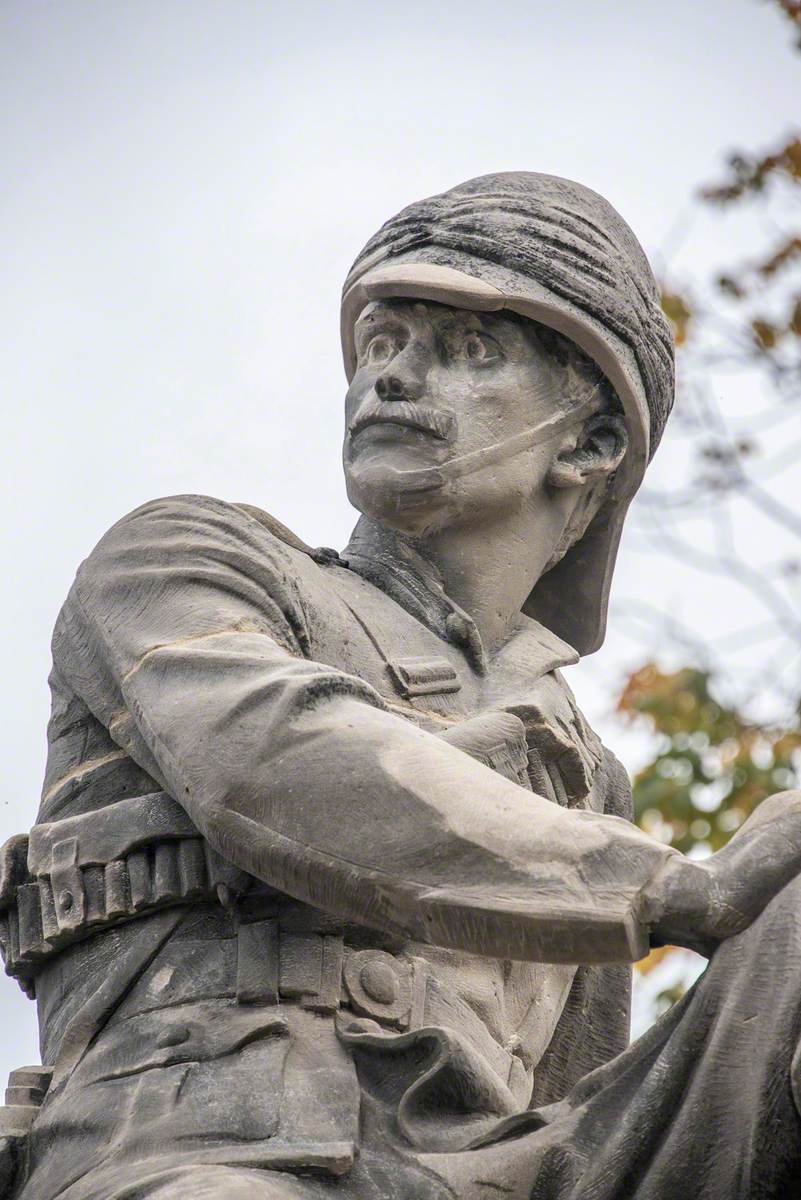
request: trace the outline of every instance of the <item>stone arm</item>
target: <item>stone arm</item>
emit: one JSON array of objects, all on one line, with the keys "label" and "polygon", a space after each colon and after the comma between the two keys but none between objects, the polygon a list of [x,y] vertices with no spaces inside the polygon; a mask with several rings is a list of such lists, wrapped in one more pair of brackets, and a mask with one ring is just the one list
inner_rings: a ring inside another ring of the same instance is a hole
[{"label": "stone arm", "polygon": [[[709,876],[620,818],[559,807],[503,778],[457,748],[388,712],[380,696],[361,679],[309,659],[308,618],[296,582],[297,572],[285,547],[240,508],[194,497],[153,502],[127,517],[108,533],[80,570],[53,635],[57,667],[120,746],[183,806],[204,836],[226,859],[290,895],[340,917],[419,940],[498,957],[546,961],[595,962],[634,960],[647,951],[650,927],[664,925],[681,941],[683,913],[689,907],[692,932],[683,941],[702,946],[696,928],[708,918]],[[795,873],[801,860],[801,822],[796,814],[796,852],[784,875]]]}]

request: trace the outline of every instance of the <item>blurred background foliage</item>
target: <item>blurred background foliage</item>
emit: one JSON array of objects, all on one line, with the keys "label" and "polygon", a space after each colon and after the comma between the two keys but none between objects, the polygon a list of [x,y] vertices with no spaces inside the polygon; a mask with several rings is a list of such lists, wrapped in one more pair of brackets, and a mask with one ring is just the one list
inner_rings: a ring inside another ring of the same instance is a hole
[{"label": "blurred background foliage", "polygon": [[740,712],[715,700],[711,692],[709,674],[692,666],[668,673],[650,662],[630,676],[618,705],[619,712],[630,719],[644,719],[654,735],[654,755],[637,774],[634,783],[635,818],[643,829],[685,853],[719,850],[763,799],[775,792],[797,786],[801,731],[798,726],[773,728],[745,719]]},{"label": "blurred background foliage", "polygon": [[[801,619],[798,584],[801,573],[801,513],[797,504],[801,442],[797,439],[801,388],[801,134],[791,129],[765,150],[731,152],[721,178],[700,187],[693,203],[697,209],[748,213],[747,240],[732,240],[730,261],[722,262],[712,279],[672,279],[669,261],[662,264],[662,304],[673,327],[677,350],[678,385],[675,420],[691,429],[692,475],[684,489],[644,490],[648,529],[666,552],[748,589],[766,614],[764,625],[742,630],[740,641],[765,642],[759,684],[745,686],[727,649],[677,626],[656,606],[651,614],[654,652],[625,682],[616,707],[621,717],[646,732],[650,753],[634,779],[635,816],[642,829],[695,858],[719,850],[767,795],[801,785],[801,686],[797,672],[782,682],[787,664],[801,658]],[[703,967],[702,959],[671,947],[661,947],[638,964],[640,983],[653,972],[664,982],[650,991],[652,1020],[679,998]],[[729,501],[735,496],[755,506],[781,534],[782,555],[770,570],[758,569],[737,548]],[[745,425],[728,414],[725,389],[709,384],[713,372],[758,373],[760,402]],[[801,0],[760,0],[767,8],[778,9],[792,23],[794,50],[801,50]],[[783,447],[781,461],[766,459],[761,447],[763,432],[779,426]],[[795,477],[790,503],[779,497],[769,483],[789,463]],[[715,526],[712,551],[700,547],[696,530],[699,513]],[[711,603],[725,603],[726,583],[710,587]],[[666,670],[663,650],[683,658],[686,665]]]}]

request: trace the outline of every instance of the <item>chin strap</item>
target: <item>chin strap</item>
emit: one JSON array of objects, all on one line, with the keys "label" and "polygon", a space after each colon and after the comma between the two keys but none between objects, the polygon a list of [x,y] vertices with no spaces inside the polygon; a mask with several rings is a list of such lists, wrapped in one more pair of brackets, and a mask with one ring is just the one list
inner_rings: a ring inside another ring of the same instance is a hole
[{"label": "chin strap", "polygon": [[550,416],[526,430],[469,453],[453,457],[440,464],[416,468],[384,468],[387,473],[403,484],[405,489],[423,491],[438,487],[452,480],[467,476],[515,456],[540,442],[546,442],[597,409],[599,384],[581,401],[567,411]]}]

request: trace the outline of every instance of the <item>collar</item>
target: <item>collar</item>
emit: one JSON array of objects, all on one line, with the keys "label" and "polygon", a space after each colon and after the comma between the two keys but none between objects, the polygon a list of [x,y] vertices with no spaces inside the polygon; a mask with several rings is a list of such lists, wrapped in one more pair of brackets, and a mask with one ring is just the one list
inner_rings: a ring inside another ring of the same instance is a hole
[{"label": "collar", "polygon": [[557,669],[577,663],[580,656],[574,648],[536,620],[521,613],[517,627],[511,636],[497,654],[495,661],[502,670],[519,675],[521,679],[537,679]]},{"label": "collar", "polygon": [[485,675],[488,667],[487,656],[478,629],[470,616],[446,595],[441,577],[434,567],[406,543],[398,540],[392,531],[362,515],[342,556],[349,568],[382,590],[425,626],[444,640],[452,642],[461,648],[478,674]]},{"label": "collar", "polygon": [[[487,675],[489,660],[478,629],[471,616],[447,596],[441,577],[434,567],[406,543],[396,538],[393,531],[362,515],[341,560],[344,565],[383,591],[439,637],[460,647],[478,674]],[[521,613],[516,630],[495,657],[495,661],[528,676],[537,678],[560,667],[578,662],[579,655],[573,648],[537,621]]]}]

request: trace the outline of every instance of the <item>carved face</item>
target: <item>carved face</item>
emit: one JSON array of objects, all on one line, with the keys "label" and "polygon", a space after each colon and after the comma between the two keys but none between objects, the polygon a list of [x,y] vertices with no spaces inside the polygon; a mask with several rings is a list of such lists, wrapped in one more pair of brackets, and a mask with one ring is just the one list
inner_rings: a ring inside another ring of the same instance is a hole
[{"label": "carved face", "polygon": [[343,455],[349,500],[361,511],[404,533],[419,534],[444,525],[486,519],[489,514],[518,506],[544,490],[548,470],[558,448],[551,439],[461,476],[442,478],[436,467],[519,435],[564,408],[564,373],[526,328],[528,322],[511,314],[464,311],[435,302],[395,301],[375,303],[364,311],[356,326],[357,369],[346,397],[346,430]]}]

